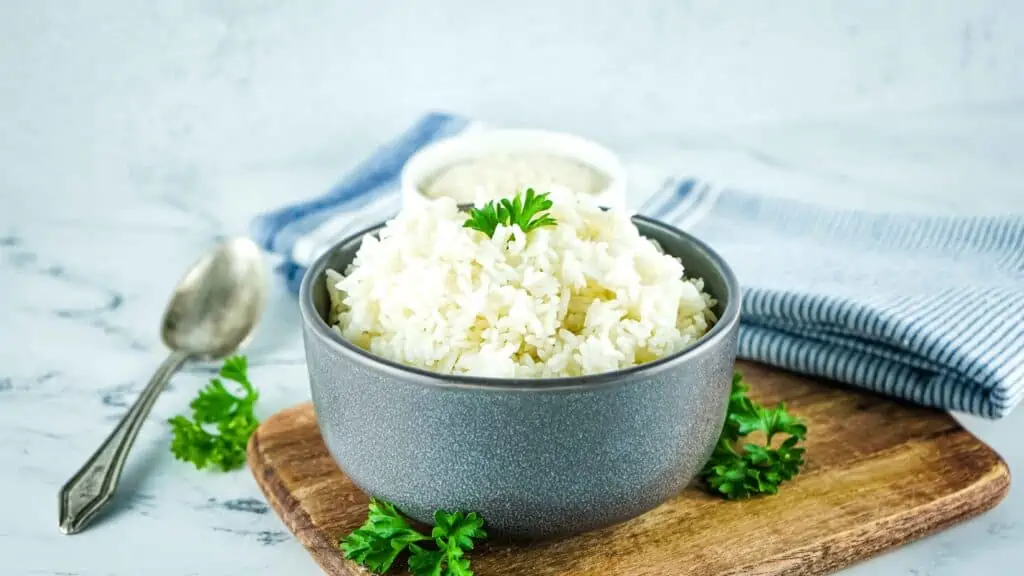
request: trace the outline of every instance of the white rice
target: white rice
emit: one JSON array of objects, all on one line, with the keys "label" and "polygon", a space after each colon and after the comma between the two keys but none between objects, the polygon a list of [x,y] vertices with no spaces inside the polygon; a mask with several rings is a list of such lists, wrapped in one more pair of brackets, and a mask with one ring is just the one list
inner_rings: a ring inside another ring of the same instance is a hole
[{"label": "white rice", "polygon": [[703,292],[702,279],[684,279],[682,263],[639,234],[625,211],[603,211],[588,197],[556,189],[550,194],[557,226],[544,226],[526,234],[517,226],[500,226],[492,238],[462,226],[467,217],[450,198],[440,198],[398,215],[382,229],[379,240],[367,235],[345,274],[327,270],[334,328],[345,338],[382,358],[437,372],[494,377],[557,377],[586,375],[627,368],[683,350],[704,335],[714,322],[712,297]]}]

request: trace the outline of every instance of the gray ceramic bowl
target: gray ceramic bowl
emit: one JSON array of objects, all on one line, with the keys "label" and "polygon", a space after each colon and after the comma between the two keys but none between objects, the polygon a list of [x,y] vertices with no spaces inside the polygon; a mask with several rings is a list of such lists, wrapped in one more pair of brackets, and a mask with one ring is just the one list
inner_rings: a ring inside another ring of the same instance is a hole
[{"label": "gray ceramic bowl", "polygon": [[485,519],[490,532],[515,537],[546,537],[598,528],[637,516],[674,496],[692,480],[712,451],[723,424],[735,358],[740,300],[738,284],[725,262],[706,245],[683,232],[645,217],[633,218],[642,234],[659,242],[667,252],[682,258],[688,274],[705,278],[705,289],[717,299],[719,321],[701,341],[683,352],[635,368],[585,377],[532,380],[491,379],[444,375],[403,366],[377,357],[351,344],[330,330],[325,318],[329,308],[324,269],[344,270],[352,259],[363,235],[378,232],[380,225],[347,238],[310,266],[299,290],[305,347],[314,406],[325,443],[345,474],[367,493],[391,502],[414,519],[430,524],[435,509],[478,511]]}]

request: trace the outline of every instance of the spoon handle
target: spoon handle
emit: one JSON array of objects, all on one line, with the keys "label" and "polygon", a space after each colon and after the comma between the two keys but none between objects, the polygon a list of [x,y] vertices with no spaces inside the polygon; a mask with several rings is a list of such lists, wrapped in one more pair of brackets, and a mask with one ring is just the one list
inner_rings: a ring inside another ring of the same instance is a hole
[{"label": "spoon handle", "polygon": [[80,532],[102,507],[112,499],[116,489],[128,454],[138,434],[156,399],[170,378],[189,357],[187,353],[175,351],[161,364],[143,391],[113,431],[83,466],[60,490],[59,526],[62,533],[69,534]]}]

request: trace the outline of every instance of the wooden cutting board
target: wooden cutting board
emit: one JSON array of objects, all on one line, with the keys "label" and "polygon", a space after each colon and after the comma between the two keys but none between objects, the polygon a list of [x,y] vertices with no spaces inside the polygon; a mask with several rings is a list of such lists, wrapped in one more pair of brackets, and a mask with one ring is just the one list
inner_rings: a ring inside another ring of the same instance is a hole
[{"label": "wooden cutting board", "polygon": [[[1005,461],[946,414],[742,361],[738,367],[751,385],[753,397],[769,404],[784,399],[791,410],[808,421],[807,464],[802,474],[775,495],[741,502],[726,502],[693,487],[647,514],[619,525],[565,539],[524,544],[490,543],[471,552],[472,567],[478,576],[619,575],[823,575],[964,520],[995,506],[1008,492],[1010,477]],[[248,449],[249,466],[271,505],[330,576],[361,575],[367,572],[345,560],[337,548],[338,539],[364,522],[368,498],[339,470],[323,444],[311,405],[303,404],[273,415],[253,434]]]}]

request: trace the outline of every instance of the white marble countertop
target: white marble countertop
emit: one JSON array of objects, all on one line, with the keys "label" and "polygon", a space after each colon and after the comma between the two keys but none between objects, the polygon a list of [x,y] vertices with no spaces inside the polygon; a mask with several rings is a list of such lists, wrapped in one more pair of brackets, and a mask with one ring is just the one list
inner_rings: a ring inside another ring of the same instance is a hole
[{"label": "white marble countertop", "polygon": [[[401,70],[400,81],[388,69],[417,56],[412,48],[395,49],[391,25],[424,21],[431,33],[415,32],[410,45],[435,37],[424,58],[451,59],[460,51],[437,30],[449,25],[431,13],[371,14],[368,3],[310,3],[301,10],[273,2],[41,2],[4,3],[0,16],[0,310],[0,573],[5,575],[134,576],[317,574],[319,568],[267,507],[249,472],[201,473],[172,459],[165,419],[182,411],[210,372],[198,366],[178,375],[158,402],[129,460],[116,503],[86,531],[70,538],[57,531],[57,491],[125,411],[164,355],[157,328],[165,299],[184,269],[221,236],[244,232],[252,214],[325,188],[364,153],[425,107],[442,105],[497,121],[532,123],[600,136],[641,172],[644,165],[695,174],[718,182],[840,205],[953,213],[1024,212],[1024,103],[988,103],[1024,96],[1020,60],[1011,56],[1021,36],[1007,33],[1024,11],[992,2],[946,3],[925,22],[906,10],[896,20],[928,24],[913,29],[920,46],[958,44],[927,54],[957,59],[957,71],[913,66],[914,51],[889,42],[908,33],[906,27],[870,30],[883,5],[828,15],[822,50],[810,56],[758,28],[763,12],[738,25],[720,11],[683,4],[712,27],[691,25],[683,42],[702,46],[715,39],[738,40],[702,61],[687,59],[682,79],[660,81],[676,61],[641,59],[675,41],[666,24],[689,14],[630,15],[631,40],[618,38],[612,2],[593,2],[593,37],[573,27],[560,48],[578,57],[613,35],[616,54],[562,78],[559,62],[536,56],[526,65],[509,50],[484,43],[488,58],[520,72],[539,65],[544,82],[554,83],[553,104],[523,104],[531,95],[478,63],[463,80],[450,66],[428,74],[422,66]],[[852,576],[873,574],[935,576],[1017,572],[1024,561],[1024,498],[1016,485],[1001,506],[982,516],[842,572]],[[250,350],[252,378],[261,388],[260,417],[309,398],[294,301],[276,282],[267,316]],[[728,92],[729,80],[715,71],[757,55],[751,67],[767,78],[795,67],[829,69],[837,53],[860,57],[825,88]],[[1000,422],[961,419],[1005,458],[1015,473],[1024,465],[1024,412],[1019,410]],[[603,73],[628,85],[624,93],[592,78]],[[684,91],[690,77],[699,77],[711,91]],[[818,20],[803,16],[795,25],[817,30]],[[339,22],[337,34],[315,26],[322,21]],[[878,41],[869,50],[860,44],[868,30]],[[343,74],[331,66],[332,53],[348,67]],[[377,101],[370,79],[388,87]],[[625,70],[615,58],[646,62]],[[611,112],[619,95],[625,100],[620,117]],[[560,13],[566,27],[575,15]],[[685,102],[673,108],[673,92]]]}]

